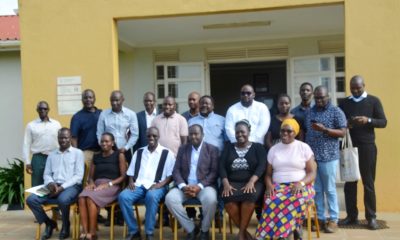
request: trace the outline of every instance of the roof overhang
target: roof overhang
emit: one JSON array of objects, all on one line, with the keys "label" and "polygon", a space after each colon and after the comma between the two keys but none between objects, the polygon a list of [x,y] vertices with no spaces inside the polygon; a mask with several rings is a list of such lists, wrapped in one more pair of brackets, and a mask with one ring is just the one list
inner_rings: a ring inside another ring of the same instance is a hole
[{"label": "roof overhang", "polygon": [[6,41],[0,41],[0,51],[19,51],[20,49],[20,45],[21,41],[19,40],[10,40]]}]

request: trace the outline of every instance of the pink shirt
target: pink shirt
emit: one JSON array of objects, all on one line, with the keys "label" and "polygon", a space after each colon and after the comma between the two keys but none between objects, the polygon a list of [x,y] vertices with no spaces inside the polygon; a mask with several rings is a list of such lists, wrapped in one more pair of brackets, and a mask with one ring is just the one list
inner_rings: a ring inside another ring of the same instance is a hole
[{"label": "pink shirt", "polygon": [[151,126],[157,127],[160,134],[159,143],[163,146],[169,149],[173,152],[176,158],[178,150],[181,144],[181,136],[188,137],[188,125],[186,119],[178,113],[174,113],[174,114],[167,118],[166,118],[163,113],[157,115],[152,122]]},{"label": "pink shirt", "polygon": [[289,144],[285,144],[281,142],[275,145],[269,150],[268,155],[268,161],[272,166],[273,170],[273,174],[272,178],[273,182],[280,183],[285,183],[301,181],[305,177],[306,173],[305,169],[306,163],[314,154],[308,144],[295,140]]}]

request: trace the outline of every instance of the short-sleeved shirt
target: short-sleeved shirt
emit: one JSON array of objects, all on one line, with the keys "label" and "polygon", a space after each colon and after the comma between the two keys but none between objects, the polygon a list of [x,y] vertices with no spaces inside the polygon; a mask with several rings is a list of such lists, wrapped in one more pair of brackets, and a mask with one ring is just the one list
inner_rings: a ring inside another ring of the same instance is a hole
[{"label": "short-sleeved shirt", "polygon": [[294,140],[291,144],[285,144],[281,142],[276,144],[269,150],[268,155],[268,163],[272,165],[273,171],[273,177],[272,175],[273,182],[280,183],[287,183],[301,181],[305,177],[306,173],[305,169],[306,163],[314,154],[309,145],[298,140]]},{"label": "short-sleeved shirt", "polygon": [[310,146],[314,153],[316,161],[320,161],[324,162],[336,160],[339,160],[339,139],[334,137],[329,136],[324,133],[319,131],[313,130],[311,126],[314,121],[322,124],[326,127],[332,129],[339,129],[346,128],[347,122],[343,111],[339,108],[329,103],[323,108],[318,110],[317,106],[312,107],[308,115],[306,116],[305,127],[307,131],[306,138],[306,143]]},{"label": "short-sleeved shirt", "polygon": [[84,108],[73,115],[72,119],[70,124],[72,137],[77,138],[77,147],[82,150],[99,150],[100,148],[97,138],[96,134],[97,128],[97,124],[101,111],[102,110],[97,109],[93,112],[89,111]]},{"label": "short-sleeved shirt", "polygon": [[228,140],[228,139],[225,133],[225,118],[213,112],[211,112],[207,117],[203,117],[200,113],[198,116],[194,117],[189,120],[189,126],[191,126],[195,124],[197,124],[203,127],[204,135],[204,141],[215,146],[219,149],[219,150],[221,154],[224,146],[224,142]]},{"label": "short-sleeved shirt", "polygon": [[161,112],[153,121],[151,125],[158,128],[160,135],[159,140],[159,144],[171,150],[176,157],[179,148],[181,144],[181,137],[188,137],[188,125],[186,119],[179,114],[175,113],[168,117],[167,117]]}]

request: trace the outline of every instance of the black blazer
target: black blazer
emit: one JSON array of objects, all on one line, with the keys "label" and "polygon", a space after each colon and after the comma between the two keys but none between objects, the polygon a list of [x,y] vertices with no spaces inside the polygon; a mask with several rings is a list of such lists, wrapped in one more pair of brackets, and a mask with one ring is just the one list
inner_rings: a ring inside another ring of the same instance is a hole
[{"label": "black blazer", "polygon": [[[205,187],[210,186],[215,187],[218,174],[218,148],[210,144],[203,142],[198,161],[197,170],[196,174],[199,183],[200,183]],[[178,152],[173,172],[173,178],[176,185],[183,183],[188,184],[188,177],[190,172],[191,154],[192,150],[192,146],[190,143],[181,146]]]},{"label": "black blazer", "polygon": [[137,115],[138,124],[139,134],[138,139],[136,143],[133,147],[133,152],[134,152],[140,148],[148,145],[146,134],[147,129],[146,114],[145,109],[144,111],[138,112]]}]

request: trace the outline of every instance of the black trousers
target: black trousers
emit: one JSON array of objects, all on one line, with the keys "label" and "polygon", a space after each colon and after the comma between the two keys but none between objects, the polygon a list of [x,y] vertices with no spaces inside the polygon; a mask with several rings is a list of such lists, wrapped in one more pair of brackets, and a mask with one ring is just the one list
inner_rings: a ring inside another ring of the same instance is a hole
[{"label": "black trousers", "polygon": [[[365,216],[367,220],[374,218],[376,218],[376,203],[375,186],[374,186],[376,171],[377,153],[377,149],[375,144],[364,144],[358,145],[354,144],[355,147],[358,147],[359,159],[359,166],[363,185],[364,191],[364,196]],[[358,218],[357,197],[357,181],[353,182],[346,182],[344,186],[345,200],[347,216],[353,218]]]}]

